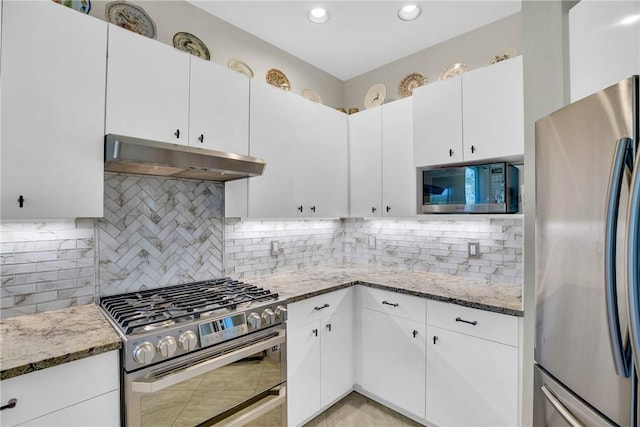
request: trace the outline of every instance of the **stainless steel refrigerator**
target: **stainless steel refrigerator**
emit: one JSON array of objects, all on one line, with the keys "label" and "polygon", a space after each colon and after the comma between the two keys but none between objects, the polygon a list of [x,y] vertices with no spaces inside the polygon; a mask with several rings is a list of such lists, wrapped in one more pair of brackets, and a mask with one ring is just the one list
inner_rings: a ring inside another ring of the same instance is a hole
[{"label": "stainless steel refrigerator", "polygon": [[536,122],[536,313],[534,426],[637,426],[638,391],[636,367],[640,365],[640,308],[638,259],[640,207],[640,162],[638,143],[638,76],[634,76],[604,90],[571,104]]}]

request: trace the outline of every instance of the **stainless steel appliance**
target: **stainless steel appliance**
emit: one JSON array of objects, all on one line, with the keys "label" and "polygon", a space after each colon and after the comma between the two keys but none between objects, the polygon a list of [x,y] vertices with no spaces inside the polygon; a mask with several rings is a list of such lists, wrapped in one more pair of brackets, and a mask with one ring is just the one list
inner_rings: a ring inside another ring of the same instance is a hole
[{"label": "stainless steel appliance", "polygon": [[121,335],[123,342],[121,357],[122,370],[123,424],[127,426],[183,426],[244,425],[251,422],[261,426],[286,426],[286,338],[285,333],[286,305],[279,295],[261,288],[225,278],[101,297],[100,306]]},{"label": "stainless steel appliance", "polygon": [[447,167],[422,171],[422,213],[514,213],[518,211],[519,186],[518,181],[518,169],[514,166],[504,162],[496,163]]},{"label": "stainless steel appliance", "polygon": [[638,145],[638,110],[638,76],[634,76],[609,88],[571,104],[536,122],[536,312],[534,426],[638,426],[638,383],[640,316],[638,276],[638,230],[640,218],[640,164]]}]

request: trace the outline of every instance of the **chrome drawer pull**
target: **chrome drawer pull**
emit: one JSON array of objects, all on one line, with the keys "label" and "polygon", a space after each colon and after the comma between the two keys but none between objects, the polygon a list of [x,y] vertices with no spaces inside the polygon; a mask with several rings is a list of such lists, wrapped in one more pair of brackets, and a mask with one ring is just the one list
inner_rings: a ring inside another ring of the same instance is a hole
[{"label": "chrome drawer pull", "polygon": [[474,325],[474,326],[478,324],[478,322],[474,320],[475,321],[468,321],[463,319],[459,317],[455,318],[456,322],[461,322],[469,324]]},{"label": "chrome drawer pull", "polygon": [[318,310],[317,311],[321,310],[330,306],[330,305],[326,303],[322,306],[318,307],[319,306],[314,307],[314,310]]},{"label": "chrome drawer pull", "polygon": [[385,300],[386,301],[382,301],[382,304],[389,305],[394,307],[398,307],[400,305],[397,303],[390,303]]},{"label": "chrome drawer pull", "polygon": [[6,405],[2,405],[0,408],[0,410],[11,409],[16,407],[17,403],[18,400],[15,398],[11,398]]},{"label": "chrome drawer pull", "polygon": [[571,427],[584,427],[584,425],[568,410],[552,392],[548,389],[546,385],[542,385],[541,389],[544,395],[547,399],[561,416],[567,421]]}]

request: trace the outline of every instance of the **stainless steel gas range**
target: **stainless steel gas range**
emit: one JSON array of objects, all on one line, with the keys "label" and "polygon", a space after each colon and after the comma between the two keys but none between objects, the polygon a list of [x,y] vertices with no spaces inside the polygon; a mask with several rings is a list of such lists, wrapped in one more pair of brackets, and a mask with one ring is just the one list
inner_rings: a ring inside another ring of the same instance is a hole
[{"label": "stainless steel gas range", "polygon": [[123,347],[121,355],[123,422],[126,426],[196,426],[253,424],[263,426],[286,426],[286,338],[285,333],[286,305],[279,295],[258,287],[224,278],[101,297],[100,306],[122,337]]}]

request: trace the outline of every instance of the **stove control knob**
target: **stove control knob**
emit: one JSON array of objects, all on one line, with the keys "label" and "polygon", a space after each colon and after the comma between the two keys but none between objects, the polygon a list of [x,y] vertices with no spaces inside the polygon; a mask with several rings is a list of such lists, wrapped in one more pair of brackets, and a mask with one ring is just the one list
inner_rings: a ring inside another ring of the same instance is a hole
[{"label": "stove control knob", "polygon": [[274,312],[270,309],[265,309],[261,315],[262,321],[265,325],[270,325],[275,323],[276,316],[275,316]]},{"label": "stove control knob", "polygon": [[197,344],[197,338],[195,333],[191,331],[187,331],[180,335],[178,342],[180,348],[187,351],[190,351],[196,348]]},{"label": "stove control knob", "polygon": [[141,364],[146,364],[150,363],[153,359],[155,354],[155,350],[152,344],[148,342],[143,342],[135,347],[133,351],[133,359],[137,362]]},{"label": "stove control knob", "polygon": [[166,336],[158,341],[157,348],[157,352],[164,357],[172,357],[175,353],[177,346],[176,339],[171,336]]},{"label": "stove control knob", "polygon": [[283,306],[277,306],[275,310],[276,319],[280,321],[286,321],[287,319],[287,309]]},{"label": "stove control knob", "polygon": [[247,322],[249,329],[258,329],[261,325],[261,317],[256,313],[252,313],[247,317]]}]

